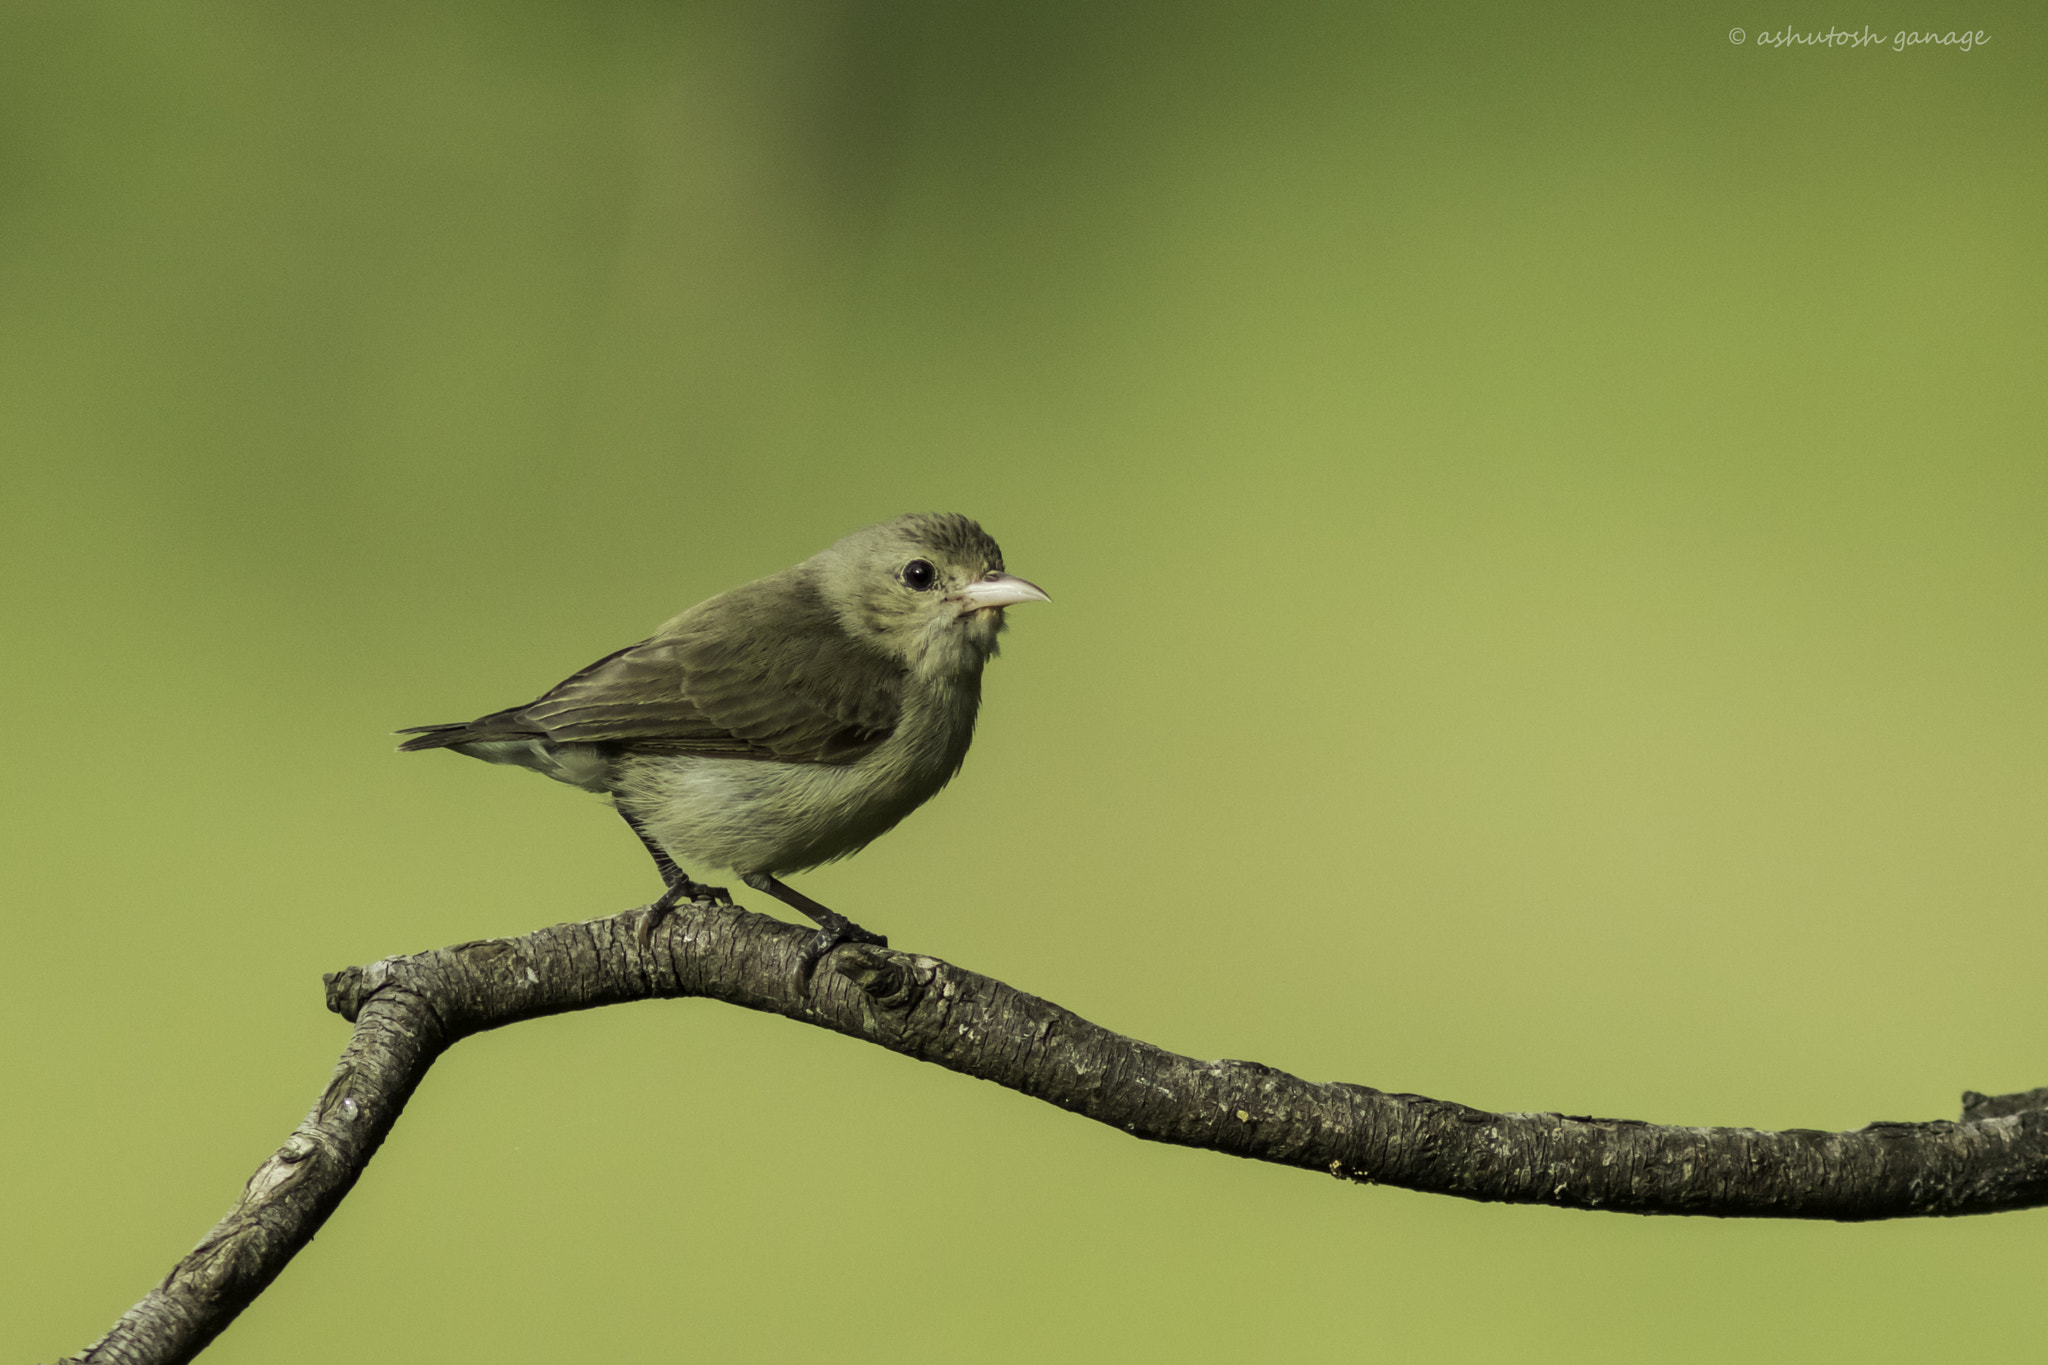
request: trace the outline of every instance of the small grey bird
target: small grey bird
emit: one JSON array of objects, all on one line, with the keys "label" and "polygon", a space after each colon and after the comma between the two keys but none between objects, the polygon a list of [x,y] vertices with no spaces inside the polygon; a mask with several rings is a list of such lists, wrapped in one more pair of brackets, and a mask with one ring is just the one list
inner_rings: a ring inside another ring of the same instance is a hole
[{"label": "small grey bird", "polygon": [[447,748],[485,761],[517,765],[607,797],[648,848],[667,887],[642,925],[641,941],[676,904],[707,897],[730,901],[724,889],[694,882],[681,870],[684,863],[732,868],[744,884],[783,901],[820,924],[804,967],[841,942],[888,943],[777,879],[855,853],[936,793],[960,769],[973,735],[984,664],[996,654],[1006,606],[1051,599],[1039,587],[1005,572],[1001,550],[975,521],[954,514],[912,514],[855,532],[800,564],[703,601],[662,626],[653,636],[588,665],[531,703],[466,722],[411,728],[401,751]]}]

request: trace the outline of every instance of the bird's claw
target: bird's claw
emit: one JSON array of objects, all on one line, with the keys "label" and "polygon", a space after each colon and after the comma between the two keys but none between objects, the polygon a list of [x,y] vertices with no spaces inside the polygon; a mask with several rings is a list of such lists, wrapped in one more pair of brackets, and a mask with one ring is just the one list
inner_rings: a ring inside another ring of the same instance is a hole
[{"label": "bird's claw", "polygon": [[672,890],[677,896],[678,903],[685,901],[693,903],[706,902],[731,907],[734,903],[727,888],[693,881],[683,877]]},{"label": "bird's claw", "polygon": [[636,934],[639,946],[643,951],[649,946],[653,933],[678,905],[686,903],[711,903],[730,907],[734,904],[727,888],[696,882],[686,877],[680,877],[669,885],[661,897],[647,907]]},{"label": "bird's claw", "polygon": [[860,944],[888,948],[888,937],[867,930],[842,916],[834,914],[829,921],[823,922],[819,931],[808,939],[799,955],[796,975],[800,986],[807,992],[818,962],[827,954],[841,944]]},{"label": "bird's claw", "polygon": [[674,904],[669,895],[665,894],[645,908],[636,930],[636,940],[640,950],[645,951],[650,945],[654,930],[673,912]]}]

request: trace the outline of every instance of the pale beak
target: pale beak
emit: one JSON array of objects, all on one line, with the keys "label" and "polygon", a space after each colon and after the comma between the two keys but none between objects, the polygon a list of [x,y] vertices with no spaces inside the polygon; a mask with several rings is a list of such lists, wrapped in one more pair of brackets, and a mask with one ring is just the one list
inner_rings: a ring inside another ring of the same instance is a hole
[{"label": "pale beak", "polygon": [[954,595],[965,602],[965,611],[974,611],[993,607],[997,608],[1035,601],[1051,602],[1050,596],[1031,582],[1006,574],[995,573],[967,585]]}]

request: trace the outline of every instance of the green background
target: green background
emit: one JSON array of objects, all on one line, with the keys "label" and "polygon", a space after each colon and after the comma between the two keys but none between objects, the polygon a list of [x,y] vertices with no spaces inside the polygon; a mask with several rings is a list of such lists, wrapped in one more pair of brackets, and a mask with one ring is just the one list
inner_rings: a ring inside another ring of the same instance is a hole
[{"label": "green background", "polygon": [[[2048,84],[2035,8],[1880,0],[1864,11],[1327,4],[276,4],[65,1],[0,9],[0,509],[7,989],[0,993],[0,1359],[49,1359],[91,1341],[209,1227],[322,1087],[347,1030],[321,1007],[320,973],[382,956],[613,912],[653,894],[653,870],[615,816],[569,789],[444,755],[394,756],[388,731],[517,703],[695,601],[906,509],[972,513],[1057,602],[1016,611],[965,774],[895,834],[798,885],[871,926],[1170,1048],[1485,1105],[1776,1128],[1954,1116],[1958,1092],[2046,1085],[2048,897],[2048,449]],[[213,1349],[211,1361],[887,1360],[1864,1358],[1985,1354],[2039,1340],[2044,1214],[1857,1227],[1665,1220],[1473,1205],[1142,1144],[1014,1095],[826,1033],[700,1001],[541,1020],[465,1043],[443,1060],[330,1226]],[[1988,31],[1981,50],[1758,48],[1759,29],[1827,23]]]}]

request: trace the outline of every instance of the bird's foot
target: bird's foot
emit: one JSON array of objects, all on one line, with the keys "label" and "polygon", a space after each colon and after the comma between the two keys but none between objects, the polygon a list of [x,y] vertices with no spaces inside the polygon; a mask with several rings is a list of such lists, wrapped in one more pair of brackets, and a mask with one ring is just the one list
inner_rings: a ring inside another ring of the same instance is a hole
[{"label": "bird's foot", "polygon": [[821,930],[808,941],[799,956],[797,977],[800,988],[807,991],[816,965],[825,954],[843,943],[858,943],[887,948],[888,938],[869,931],[783,883],[771,874],[759,871],[741,871],[742,881],[751,888],[773,896],[815,921]]},{"label": "bird's foot", "polygon": [[639,947],[644,951],[650,944],[653,933],[679,904],[706,902],[729,906],[733,904],[728,888],[699,883],[679,874],[658,899],[647,907],[636,934]]},{"label": "bird's foot", "polygon": [[818,962],[828,953],[842,944],[863,944],[888,948],[887,936],[874,933],[833,912],[827,912],[819,920],[821,927],[805,944],[799,955],[797,975],[800,984],[807,992]]},{"label": "bird's foot", "polygon": [[677,897],[676,903],[691,902],[708,902],[731,907],[734,903],[727,888],[693,881],[686,877],[680,877],[670,892]]}]

